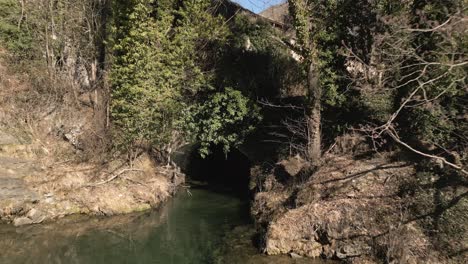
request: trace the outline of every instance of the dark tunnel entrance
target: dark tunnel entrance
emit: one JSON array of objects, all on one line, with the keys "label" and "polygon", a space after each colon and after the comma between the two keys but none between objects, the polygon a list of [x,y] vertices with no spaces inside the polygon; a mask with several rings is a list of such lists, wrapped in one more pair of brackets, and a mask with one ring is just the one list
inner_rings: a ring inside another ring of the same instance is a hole
[{"label": "dark tunnel entrance", "polygon": [[205,184],[211,189],[222,191],[234,192],[239,195],[248,195],[248,187],[250,176],[250,171],[251,163],[248,157],[238,150],[237,149],[233,149],[226,155],[221,147],[213,147],[211,150],[211,154],[204,158],[201,157],[196,147],[190,154],[187,169],[188,180],[192,182],[197,182]]}]

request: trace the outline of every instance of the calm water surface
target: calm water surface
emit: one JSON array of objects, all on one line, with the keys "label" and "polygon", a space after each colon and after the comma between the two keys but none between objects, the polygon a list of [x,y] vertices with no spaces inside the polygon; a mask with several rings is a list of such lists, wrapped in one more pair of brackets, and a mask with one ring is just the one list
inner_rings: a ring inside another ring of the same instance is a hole
[{"label": "calm water surface", "polygon": [[268,257],[258,254],[252,243],[252,229],[249,223],[248,204],[234,195],[223,192],[216,192],[201,188],[191,189],[191,196],[184,189],[173,199],[159,209],[151,212],[106,218],[90,218],[78,217],[62,219],[57,223],[16,228],[9,226],[0,226],[0,263],[5,264],[38,263],[76,264],[87,263],[94,264],[107,263],[152,263],[171,264],[240,263],[244,264],[271,263],[325,263],[320,261],[302,260],[294,260],[288,257]]}]

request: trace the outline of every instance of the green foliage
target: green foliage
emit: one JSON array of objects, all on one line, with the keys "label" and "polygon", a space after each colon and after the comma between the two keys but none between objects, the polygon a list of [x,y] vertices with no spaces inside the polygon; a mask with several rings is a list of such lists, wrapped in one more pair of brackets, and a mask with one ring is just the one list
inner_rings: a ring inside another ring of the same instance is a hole
[{"label": "green foliage", "polygon": [[303,84],[304,73],[295,60],[291,57],[288,49],[281,41],[282,35],[266,22],[260,21],[253,23],[251,18],[243,14],[237,14],[230,25],[231,33],[226,44],[220,48],[219,56],[221,59],[217,65],[216,72],[217,85],[221,87],[232,87],[253,98],[273,98],[281,94],[287,94],[289,89],[293,86]]},{"label": "green foliage", "polygon": [[368,92],[362,90],[361,95],[362,104],[366,107],[366,111],[370,120],[380,122],[386,122],[389,118],[391,114],[394,110],[394,106],[393,102],[394,98],[394,94],[390,91]]},{"label": "green foliage", "polygon": [[[367,65],[358,77],[354,76],[352,85],[356,88],[364,119],[360,123],[371,123],[384,124],[390,121],[400,139],[419,151],[440,156],[463,167],[467,160],[468,138],[468,123],[465,116],[467,95],[466,90],[466,60],[467,47],[465,33],[462,29],[463,14],[459,13],[463,6],[463,0],[451,1],[410,1],[404,2],[382,1],[371,8],[367,14],[382,18],[369,24],[373,25],[370,36],[361,40],[369,40],[370,44],[368,48],[348,38],[347,44],[354,50],[350,57]],[[357,60],[355,54],[360,54]]]},{"label": "green foliage", "polygon": [[[341,14],[343,5],[334,0],[302,1],[290,1],[290,11],[294,18],[294,27],[297,33],[298,42],[305,60],[304,66],[308,68],[310,63],[313,63],[319,74],[319,84],[322,88],[323,92],[322,101],[327,105],[332,106],[342,103],[345,99],[340,90],[341,86],[339,76],[343,76],[343,69],[342,65],[343,57],[339,51],[341,47],[341,43],[343,39],[343,27]],[[336,14],[335,16],[329,14]]]},{"label": "green foliage", "polygon": [[156,65],[157,47],[153,40],[157,37],[156,23],[151,17],[151,0],[129,1],[115,1],[114,11],[119,19],[114,30],[116,35],[121,38],[117,39],[113,46],[116,56],[111,74],[111,80],[114,88],[112,94],[112,105],[113,123],[121,134],[121,144],[129,145],[138,140],[153,140],[153,130],[159,137],[162,131],[158,131],[159,126],[158,121],[162,116],[160,112],[153,108],[160,99],[162,91],[155,89],[157,84],[154,77]]},{"label": "green foliage", "polygon": [[199,150],[202,157],[207,156],[210,152],[210,148],[214,145],[218,145],[222,146],[225,153],[228,153],[232,147],[236,147],[243,143],[244,138],[248,133],[252,132],[256,125],[261,119],[258,107],[255,105],[239,91],[227,87],[224,92],[219,92],[210,96],[205,102],[191,106],[183,111],[184,118],[181,124],[189,137],[195,142],[199,142],[200,146]]},{"label": "green foliage", "polygon": [[278,40],[275,44],[275,41],[271,38],[277,34],[270,25],[264,22],[260,21],[257,23],[253,23],[248,16],[244,15],[237,15],[234,19],[233,25],[231,26],[232,30],[232,39],[234,49],[245,49],[246,42],[247,38],[250,40],[251,44],[249,51],[255,53],[280,53],[285,49],[281,49]]},{"label": "green foliage", "polygon": [[227,31],[224,27],[220,18],[209,13],[210,1],[186,1],[182,3],[170,0],[158,1],[157,6],[153,0],[136,0],[134,1],[115,1],[113,8],[114,12],[114,18],[112,47],[114,54],[114,61],[111,73],[111,81],[113,88],[111,109],[113,122],[116,132],[116,144],[127,147],[142,143],[147,143],[157,147],[161,147],[172,139],[172,135],[175,129],[174,124],[180,117],[179,113],[184,105],[191,102],[196,94],[203,91],[213,89],[211,85],[212,76],[204,71],[203,64],[204,57],[203,48],[211,42],[222,41],[225,37]]},{"label": "green foliage", "polygon": [[[468,148],[468,127],[465,115],[468,96],[466,92],[466,67],[456,65],[466,62],[467,47],[466,42],[466,33],[456,25],[448,24],[443,30],[430,32],[403,32],[395,42],[407,39],[407,50],[412,52],[408,55],[399,54],[398,61],[391,62],[405,67],[398,67],[396,76],[406,76],[422,72],[421,77],[417,82],[411,82],[411,77],[402,77],[397,84],[405,84],[400,90],[397,101],[408,98],[413,91],[417,91],[411,102],[411,106],[404,109],[398,120],[407,141],[427,142],[434,145],[443,152],[447,150],[451,153],[459,153],[462,159]],[[463,1],[459,0],[441,2],[437,1],[418,2],[407,8],[406,17],[412,27],[428,29],[443,23],[451,16],[453,21],[459,19],[454,15],[463,7]],[[422,90],[418,90],[422,83],[425,83]],[[405,14],[399,14],[403,17],[403,22]]]},{"label": "green foliage", "polygon": [[29,54],[34,42],[33,41],[33,36],[22,26],[22,22],[25,18],[21,16],[21,8],[19,2],[15,0],[0,0],[0,42],[4,44],[7,49],[14,54],[25,58],[24,54]]}]

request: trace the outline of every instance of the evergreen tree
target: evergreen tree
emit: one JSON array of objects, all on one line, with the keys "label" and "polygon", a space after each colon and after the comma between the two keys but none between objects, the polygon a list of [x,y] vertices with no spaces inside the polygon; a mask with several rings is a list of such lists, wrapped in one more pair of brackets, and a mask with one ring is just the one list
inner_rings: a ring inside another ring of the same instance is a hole
[{"label": "evergreen tree", "polygon": [[114,12],[113,41],[114,60],[111,73],[112,91],[112,118],[115,131],[117,144],[130,150],[143,145],[163,149],[182,134],[175,125],[182,117],[181,113],[183,109],[207,98],[205,94],[213,90],[213,73],[206,50],[218,42],[223,42],[228,33],[221,17],[213,14],[211,1],[139,0],[132,1],[116,1],[113,8]]},{"label": "evergreen tree", "polygon": [[158,32],[155,19],[151,16],[153,0],[145,0],[125,1],[115,1],[113,6],[115,43],[113,43],[114,59],[111,73],[112,91],[112,103],[111,108],[113,124],[118,135],[119,143],[132,148],[133,144],[142,143],[141,141],[154,141],[161,140],[161,130],[164,126],[159,122],[163,121],[162,115],[157,108],[162,105],[164,91],[159,88],[156,80],[157,68],[157,52],[160,47],[156,43]]},{"label": "evergreen tree", "polygon": [[297,43],[296,49],[303,57],[303,64],[306,69],[307,75],[307,89],[306,118],[308,134],[307,145],[307,151],[308,157],[314,164],[319,164],[321,156],[322,134],[322,118],[323,102],[332,105],[343,99],[338,95],[338,76],[337,71],[341,70],[336,64],[338,54],[337,52],[340,46],[340,28],[338,27],[338,18],[331,14],[337,14],[339,5],[338,1],[330,0],[317,0],[313,1],[305,0],[289,0],[289,9],[293,22],[296,33]]}]

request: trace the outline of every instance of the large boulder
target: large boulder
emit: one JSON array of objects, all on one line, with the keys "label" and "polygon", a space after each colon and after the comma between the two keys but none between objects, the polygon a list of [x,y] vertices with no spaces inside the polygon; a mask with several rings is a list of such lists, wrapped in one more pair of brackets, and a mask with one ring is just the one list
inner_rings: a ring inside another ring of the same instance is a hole
[{"label": "large boulder", "polygon": [[297,155],[295,156],[285,160],[283,160],[277,163],[278,167],[279,168],[290,177],[294,177],[296,176],[302,171],[306,168],[310,167],[310,163],[305,160],[304,160],[301,156]]},{"label": "large boulder", "polygon": [[25,215],[27,216],[18,217],[13,220],[13,225],[19,227],[17,226],[21,226],[33,224],[38,224],[43,222],[46,218],[45,214],[41,211],[33,208]]}]

